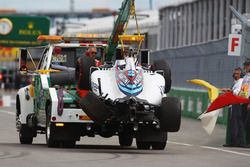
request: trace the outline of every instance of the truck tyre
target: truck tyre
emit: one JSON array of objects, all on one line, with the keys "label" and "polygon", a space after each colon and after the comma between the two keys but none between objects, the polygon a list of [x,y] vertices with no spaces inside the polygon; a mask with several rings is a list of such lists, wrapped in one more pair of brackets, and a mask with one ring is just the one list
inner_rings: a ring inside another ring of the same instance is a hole
[{"label": "truck tyre", "polygon": [[109,116],[109,111],[107,107],[93,92],[89,92],[85,97],[81,98],[80,103],[81,106],[83,110],[96,124],[101,125],[106,121]]},{"label": "truck tyre", "polygon": [[118,136],[119,138],[119,142],[120,146],[124,147],[128,147],[132,145],[133,141],[133,137],[129,131],[125,130],[125,131],[120,132]]},{"label": "truck tyre", "polygon": [[52,127],[51,120],[51,104],[47,106],[46,111],[47,109],[46,114],[46,143],[49,148],[55,148],[60,146],[60,145],[59,141],[54,140],[53,138],[54,128]]},{"label": "truck tyre", "polygon": [[21,124],[19,132],[19,139],[21,144],[32,144],[33,140],[33,133],[34,133],[32,129],[26,125],[25,124]]},{"label": "truck tyre", "polygon": [[159,114],[160,124],[161,130],[168,132],[175,132],[179,131],[181,123],[181,104],[178,98],[174,97],[165,97],[162,99],[162,103],[161,106],[159,110]]},{"label": "truck tyre", "polygon": [[145,150],[149,150],[151,145],[151,143],[149,142],[141,141],[137,141],[136,139],[136,144],[138,149]]},{"label": "truck tyre", "polygon": [[166,60],[162,59],[158,60],[155,60],[153,64],[153,71],[159,70],[163,70],[164,74],[165,84],[165,93],[168,93],[170,91],[172,83],[171,74],[171,70],[169,65]]},{"label": "truck tyre", "polygon": [[166,142],[152,142],[151,145],[152,145],[152,149],[155,150],[164,150],[166,146]]},{"label": "truck tyre", "polygon": [[80,63],[80,69],[78,70],[82,71],[82,76],[76,76],[78,81],[79,79],[80,81],[79,89],[87,90],[91,90],[90,75],[90,69],[91,67],[95,67],[95,61],[94,59],[87,56],[83,56],[82,58],[81,56]]}]

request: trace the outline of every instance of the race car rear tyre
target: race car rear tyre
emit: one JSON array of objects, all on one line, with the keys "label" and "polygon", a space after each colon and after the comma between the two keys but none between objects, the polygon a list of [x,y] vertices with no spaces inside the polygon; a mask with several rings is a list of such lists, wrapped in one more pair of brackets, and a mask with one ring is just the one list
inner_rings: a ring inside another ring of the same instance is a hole
[{"label": "race car rear tyre", "polygon": [[85,97],[81,98],[80,103],[81,106],[83,110],[96,124],[101,125],[106,121],[110,114],[108,113],[110,113],[107,107],[93,92],[89,92]]},{"label": "race car rear tyre", "polygon": [[53,135],[52,134],[54,133],[54,129],[52,128],[51,119],[51,105],[49,105],[46,110],[47,110],[46,117],[46,143],[49,148],[56,148],[60,146],[60,142],[53,139]]},{"label": "race car rear tyre", "polygon": [[151,145],[152,145],[152,149],[155,150],[164,150],[166,146],[166,142],[152,142]]},{"label": "race car rear tyre", "polygon": [[149,150],[151,146],[151,143],[150,142],[140,141],[136,141],[137,148],[143,150]]},{"label": "race car rear tyre", "polygon": [[21,144],[32,144],[33,140],[33,134],[32,136],[33,132],[32,129],[26,125],[25,124],[21,124],[19,132],[19,139]]},{"label": "race car rear tyre", "polygon": [[87,90],[91,90],[90,75],[90,69],[91,67],[95,67],[95,60],[93,58],[86,56],[82,56],[80,60],[81,60],[80,71],[82,71],[82,76],[76,76],[80,78],[77,78],[77,80],[80,80],[80,85],[78,85],[79,89]]},{"label": "race car rear tyre", "polygon": [[133,141],[133,136],[130,135],[125,133],[119,133],[119,137],[118,135],[119,139],[119,142],[120,146],[124,147],[128,147],[132,145]]},{"label": "race car rear tyre", "polygon": [[162,103],[160,108],[159,113],[160,124],[161,130],[168,132],[175,132],[179,131],[181,123],[181,104],[178,98],[174,97],[165,97],[162,99]]},{"label": "race car rear tyre", "polygon": [[153,68],[154,72],[156,70],[163,70],[164,74],[165,84],[165,92],[163,93],[168,93],[170,91],[172,83],[171,74],[171,70],[169,65],[166,60],[162,59],[158,60],[155,60],[153,64]]}]

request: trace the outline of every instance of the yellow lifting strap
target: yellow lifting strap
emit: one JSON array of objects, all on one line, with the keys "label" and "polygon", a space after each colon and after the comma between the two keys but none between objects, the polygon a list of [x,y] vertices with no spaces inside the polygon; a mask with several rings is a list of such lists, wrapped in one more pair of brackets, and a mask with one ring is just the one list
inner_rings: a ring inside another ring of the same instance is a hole
[{"label": "yellow lifting strap", "polygon": [[[131,0],[132,2],[131,1],[130,13],[130,17],[134,17],[136,22],[137,35],[138,33],[140,36],[140,33],[141,35],[140,30],[137,18],[135,6],[135,2]],[[129,19],[126,24],[125,27],[124,32],[124,36],[126,33],[128,28],[129,20],[131,19]]]},{"label": "yellow lifting strap", "polygon": [[136,13],[135,6],[135,2],[132,0],[130,1],[132,1],[130,9],[130,17],[134,17],[136,24],[137,34],[139,35],[126,35],[127,29],[128,29],[129,19],[127,22],[125,26],[124,33],[123,35],[119,35],[118,37],[122,47],[123,52],[125,50],[124,48],[124,44],[131,44],[138,43],[138,53],[140,49],[143,41],[144,41],[145,37],[144,35],[141,35],[139,26]]}]

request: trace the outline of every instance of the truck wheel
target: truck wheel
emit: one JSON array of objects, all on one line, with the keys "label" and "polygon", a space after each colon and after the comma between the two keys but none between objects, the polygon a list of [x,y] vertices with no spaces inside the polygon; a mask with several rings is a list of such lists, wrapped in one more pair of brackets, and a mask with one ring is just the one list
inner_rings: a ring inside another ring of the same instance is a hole
[{"label": "truck wheel", "polygon": [[166,60],[162,59],[158,60],[155,60],[153,64],[153,71],[159,70],[163,70],[164,74],[165,84],[165,93],[168,93],[170,91],[172,83],[171,74],[171,70],[169,65]]},{"label": "truck wheel", "polygon": [[160,125],[162,130],[168,132],[175,132],[179,131],[181,123],[181,104],[178,98],[174,97],[165,97],[162,99],[162,103],[159,112]]},{"label": "truck wheel", "polygon": [[80,100],[80,103],[83,110],[96,124],[101,125],[104,123],[109,116],[109,111],[107,107],[93,92],[89,92],[87,95]]},{"label": "truck wheel", "polygon": [[119,142],[120,146],[124,147],[128,147],[132,145],[133,141],[133,136],[128,133],[124,132],[120,132],[122,133],[119,133],[118,138],[119,136]]},{"label": "truck wheel", "polygon": [[155,150],[164,150],[166,146],[166,142],[152,142],[151,145],[152,145],[152,149]]},{"label": "truck wheel", "polygon": [[52,135],[54,132],[51,122],[51,106],[50,104],[47,108],[46,121],[46,143],[49,148],[55,148],[60,146],[60,145],[59,141],[57,141],[53,139],[53,135]]},{"label": "truck wheel", "polygon": [[33,133],[34,133],[31,128],[24,124],[21,124],[19,132],[19,139],[21,144],[32,144],[33,140]]},{"label": "truck wheel", "polygon": [[136,144],[138,149],[145,150],[149,150],[151,145],[151,143],[149,142],[141,141],[137,141],[136,139]]}]

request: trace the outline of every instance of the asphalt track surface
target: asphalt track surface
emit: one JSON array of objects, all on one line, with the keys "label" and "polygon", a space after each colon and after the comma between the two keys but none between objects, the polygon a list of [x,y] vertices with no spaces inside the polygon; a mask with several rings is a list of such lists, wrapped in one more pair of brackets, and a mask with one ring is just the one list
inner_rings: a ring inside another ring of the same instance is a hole
[{"label": "asphalt track surface", "polygon": [[19,144],[18,134],[15,128],[15,112],[14,106],[9,107],[0,107],[0,167],[73,167],[78,166],[99,167],[97,166],[106,167],[114,166],[125,167],[132,166],[137,167],[141,166],[146,167],[166,166],[171,167],[240,167],[250,167],[250,149],[242,148],[227,148],[221,147],[225,140],[225,126],[216,125],[216,129],[212,135],[208,136],[201,127],[200,122],[192,119],[183,118],[180,132],[169,134],[169,138],[167,147],[164,151],[142,150],[137,150],[134,142],[132,147],[123,148],[119,146],[117,137],[106,139],[98,136],[94,138],[82,137],[80,142],[78,142],[76,148],[71,149],[55,148],[48,148],[45,144],[45,135],[39,135],[34,140],[33,145],[23,145]]}]

